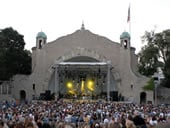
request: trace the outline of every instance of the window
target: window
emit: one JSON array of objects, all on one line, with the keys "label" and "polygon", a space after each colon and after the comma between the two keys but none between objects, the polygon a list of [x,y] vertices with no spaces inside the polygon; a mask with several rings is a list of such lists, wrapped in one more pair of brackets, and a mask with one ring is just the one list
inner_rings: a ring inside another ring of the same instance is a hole
[{"label": "window", "polygon": [[33,90],[35,90],[35,83],[33,83]]},{"label": "window", "polygon": [[39,40],[39,47],[41,50],[42,46],[42,40]]},{"label": "window", "polygon": [[127,48],[127,45],[128,41],[126,40],[124,40],[124,48]]},{"label": "window", "polygon": [[133,84],[130,85],[132,90],[133,90]]},{"label": "window", "polygon": [[7,94],[7,87],[9,87],[5,84],[3,85],[2,86],[2,94]]}]

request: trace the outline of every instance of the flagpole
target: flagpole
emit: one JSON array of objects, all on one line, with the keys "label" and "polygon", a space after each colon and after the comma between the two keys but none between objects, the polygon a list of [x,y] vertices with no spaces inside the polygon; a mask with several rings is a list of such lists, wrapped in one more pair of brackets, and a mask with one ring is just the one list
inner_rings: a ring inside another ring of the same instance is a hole
[{"label": "flagpole", "polygon": [[130,37],[132,37],[131,34],[131,4],[129,4],[128,13],[127,23],[129,24],[128,27],[129,27],[129,31]]},{"label": "flagpole", "polygon": [[129,25],[129,33],[131,37],[131,5],[129,3],[129,7],[130,13],[129,11],[130,15],[129,13],[130,16]]}]

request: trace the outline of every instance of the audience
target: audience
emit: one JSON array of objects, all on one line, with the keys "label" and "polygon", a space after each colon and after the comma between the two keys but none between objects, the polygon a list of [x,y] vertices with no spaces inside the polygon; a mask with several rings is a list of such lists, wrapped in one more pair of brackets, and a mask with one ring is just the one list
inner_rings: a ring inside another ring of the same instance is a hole
[{"label": "audience", "polygon": [[81,101],[72,101],[61,99],[57,101],[35,101],[31,103],[21,104],[13,102],[0,102],[0,128],[64,128],[68,127],[73,128],[127,128],[153,128],[159,124],[157,123],[165,123],[170,117],[170,109],[165,106],[154,106],[150,104],[140,105],[129,103],[110,102],[102,101],[104,102],[94,101],[89,102]]}]

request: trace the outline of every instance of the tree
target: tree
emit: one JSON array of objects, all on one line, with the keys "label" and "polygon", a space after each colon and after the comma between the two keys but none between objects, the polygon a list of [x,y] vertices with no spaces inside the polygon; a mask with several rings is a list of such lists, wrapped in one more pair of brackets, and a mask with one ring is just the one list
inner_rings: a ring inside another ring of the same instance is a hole
[{"label": "tree", "polygon": [[163,32],[164,47],[162,48],[162,52],[164,56],[163,60],[164,59],[165,66],[164,64],[163,70],[165,78],[162,84],[164,86],[170,88],[170,30],[167,30]]},{"label": "tree", "polygon": [[25,37],[17,32],[17,31],[10,27],[11,28],[6,28],[1,30],[0,33],[0,75],[0,80],[9,80],[13,75],[18,74],[30,74],[31,72],[31,54],[28,50],[24,50],[25,43],[23,37]]},{"label": "tree", "polygon": [[139,65],[138,63],[139,71],[140,73],[146,76],[150,76],[154,74],[155,71],[156,73],[157,69],[157,65],[159,61],[158,60],[158,48],[151,44],[144,46],[139,54],[138,53],[139,59]]},{"label": "tree", "polygon": [[[170,88],[170,57],[168,57],[164,67],[163,70],[165,78],[162,83],[163,86]],[[170,55],[169,54],[169,56],[170,56]]]},{"label": "tree", "polygon": [[162,67],[163,72],[165,76],[165,81],[164,79],[163,85],[167,87],[170,87],[168,84],[170,81],[170,30],[166,30],[164,31],[159,33],[155,33],[154,31],[149,32],[145,32],[145,34],[142,38],[143,40],[147,42],[147,43],[142,49],[139,53],[139,62],[138,66],[139,68],[139,72],[144,75],[149,76],[153,75],[157,70],[158,67]]}]

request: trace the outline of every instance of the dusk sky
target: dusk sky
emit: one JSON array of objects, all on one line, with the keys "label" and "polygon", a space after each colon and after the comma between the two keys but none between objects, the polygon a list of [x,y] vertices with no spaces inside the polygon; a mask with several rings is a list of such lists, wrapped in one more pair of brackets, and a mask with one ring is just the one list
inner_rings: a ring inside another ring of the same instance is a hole
[{"label": "dusk sky", "polygon": [[3,29],[7,27],[13,27],[13,29],[17,30],[20,34],[24,35],[24,39],[26,43],[26,49],[30,49],[35,46],[35,41],[36,35],[40,30],[46,33],[48,42],[55,40],[60,37],[65,35],[70,34],[81,28],[82,21],[84,21],[85,28],[96,34],[106,37],[115,42],[119,42],[120,34],[124,31],[129,31],[129,25],[127,22],[129,4],[130,6],[130,19],[131,27],[130,31],[131,37],[131,45],[136,48],[137,53],[139,51],[142,45],[141,38],[145,31],[150,31],[156,28],[156,32],[160,32],[166,29],[170,29],[170,18],[169,14],[170,10],[170,0],[0,0],[1,7],[0,8],[0,14],[1,18],[0,23],[0,29]]}]

